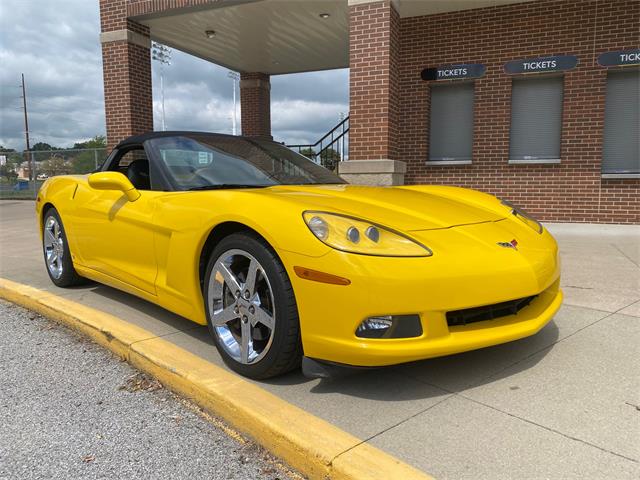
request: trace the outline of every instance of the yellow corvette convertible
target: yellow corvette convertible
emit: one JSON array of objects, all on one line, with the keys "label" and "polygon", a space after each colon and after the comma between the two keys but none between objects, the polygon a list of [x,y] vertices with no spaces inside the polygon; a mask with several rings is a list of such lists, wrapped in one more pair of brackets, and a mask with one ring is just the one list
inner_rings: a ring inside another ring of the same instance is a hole
[{"label": "yellow corvette convertible", "polygon": [[349,185],[331,172],[276,142],[215,134],[184,132],[161,132],[132,137],[119,144],[96,174],[52,177],[43,184],[36,201],[47,271],[54,284],[66,288],[89,279],[129,292],[209,328],[219,353],[230,368],[251,378],[265,379],[301,366],[308,376],[325,376],[331,365],[368,367],[389,365],[451,354],[503,343],[535,334],[550,320],[561,304],[558,250],[555,240],[536,220],[507,202],[474,190],[440,186],[371,187]]}]

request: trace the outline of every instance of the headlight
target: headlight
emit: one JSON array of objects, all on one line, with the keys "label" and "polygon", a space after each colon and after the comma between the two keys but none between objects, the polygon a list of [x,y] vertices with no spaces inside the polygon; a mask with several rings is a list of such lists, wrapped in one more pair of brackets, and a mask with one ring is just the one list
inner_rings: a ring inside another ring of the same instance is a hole
[{"label": "headlight", "polygon": [[525,211],[506,200],[501,200],[501,204],[511,209],[511,213],[522,221],[530,227],[540,234],[543,232],[543,227],[539,221],[538,221]]},{"label": "headlight", "polygon": [[402,234],[376,224],[362,220],[337,214],[322,212],[308,211],[303,213],[304,221],[315,236],[324,243],[331,247],[345,252],[381,256],[406,257],[424,257],[433,255],[431,250]]}]

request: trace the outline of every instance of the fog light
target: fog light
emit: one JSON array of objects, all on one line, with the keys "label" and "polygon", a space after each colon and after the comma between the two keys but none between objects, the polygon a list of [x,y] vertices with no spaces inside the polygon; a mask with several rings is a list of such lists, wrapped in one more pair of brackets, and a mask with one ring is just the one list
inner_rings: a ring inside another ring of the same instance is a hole
[{"label": "fog light", "polygon": [[356,331],[356,336],[362,338],[376,338],[380,339],[401,338],[410,338],[422,336],[422,327],[419,315],[399,315],[395,316],[389,315],[385,316],[380,316],[370,317],[364,320],[358,327]]},{"label": "fog light", "polygon": [[383,316],[381,317],[369,317],[358,326],[356,333],[357,337],[370,338],[381,338],[387,330],[393,326],[393,320],[392,316]]}]

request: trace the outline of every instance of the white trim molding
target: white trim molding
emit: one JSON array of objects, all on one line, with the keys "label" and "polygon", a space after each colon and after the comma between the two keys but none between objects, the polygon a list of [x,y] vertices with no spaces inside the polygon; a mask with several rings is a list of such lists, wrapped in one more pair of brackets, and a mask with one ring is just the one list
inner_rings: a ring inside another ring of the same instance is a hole
[{"label": "white trim molding", "polygon": [[353,160],[343,161],[338,164],[338,172],[341,177],[349,183],[364,185],[379,185],[383,186],[400,185],[404,185],[404,178],[406,171],[406,163],[401,161],[388,159],[375,159],[373,160]]},{"label": "white trim molding", "polygon": [[508,159],[508,163],[513,165],[540,164],[560,164],[562,160],[558,159],[533,159],[529,160],[513,159]]},{"label": "white trim molding", "polygon": [[640,179],[640,174],[634,173],[604,173],[601,175],[602,179]]},{"label": "white trim molding", "polygon": [[473,164],[471,160],[446,160],[438,161],[432,160],[428,160],[424,163],[429,167],[448,166],[469,165]]},{"label": "white trim molding", "polygon": [[144,48],[151,48],[151,41],[150,37],[141,34],[127,29],[122,29],[113,31],[103,32],[100,35],[100,42],[102,44],[120,41],[126,41],[129,43],[137,45]]},{"label": "white trim molding", "polygon": [[271,90],[271,85],[269,80],[265,80],[260,78],[254,78],[252,79],[242,79],[239,83],[240,89],[247,88],[261,88]]},{"label": "white trim molding", "polygon": [[[348,5],[349,7],[354,6],[372,3],[379,3],[385,0],[348,0]],[[400,0],[390,0],[390,2],[393,6],[396,11],[399,12],[400,10]]]}]

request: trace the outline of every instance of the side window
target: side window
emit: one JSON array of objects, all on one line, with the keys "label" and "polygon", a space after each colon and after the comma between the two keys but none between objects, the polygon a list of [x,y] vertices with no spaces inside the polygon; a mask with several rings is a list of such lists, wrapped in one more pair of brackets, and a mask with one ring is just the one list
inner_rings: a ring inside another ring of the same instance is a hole
[{"label": "side window", "polygon": [[109,168],[110,171],[117,171],[127,176],[127,170],[130,164],[137,160],[142,160],[146,161],[147,159],[144,149],[140,148],[134,148],[126,151],[122,154],[116,157],[112,163]]},{"label": "side window", "polygon": [[132,184],[139,190],[152,190],[150,178],[150,173],[149,162],[143,147],[139,147],[126,150],[115,157],[108,170],[119,172],[128,177]]}]

